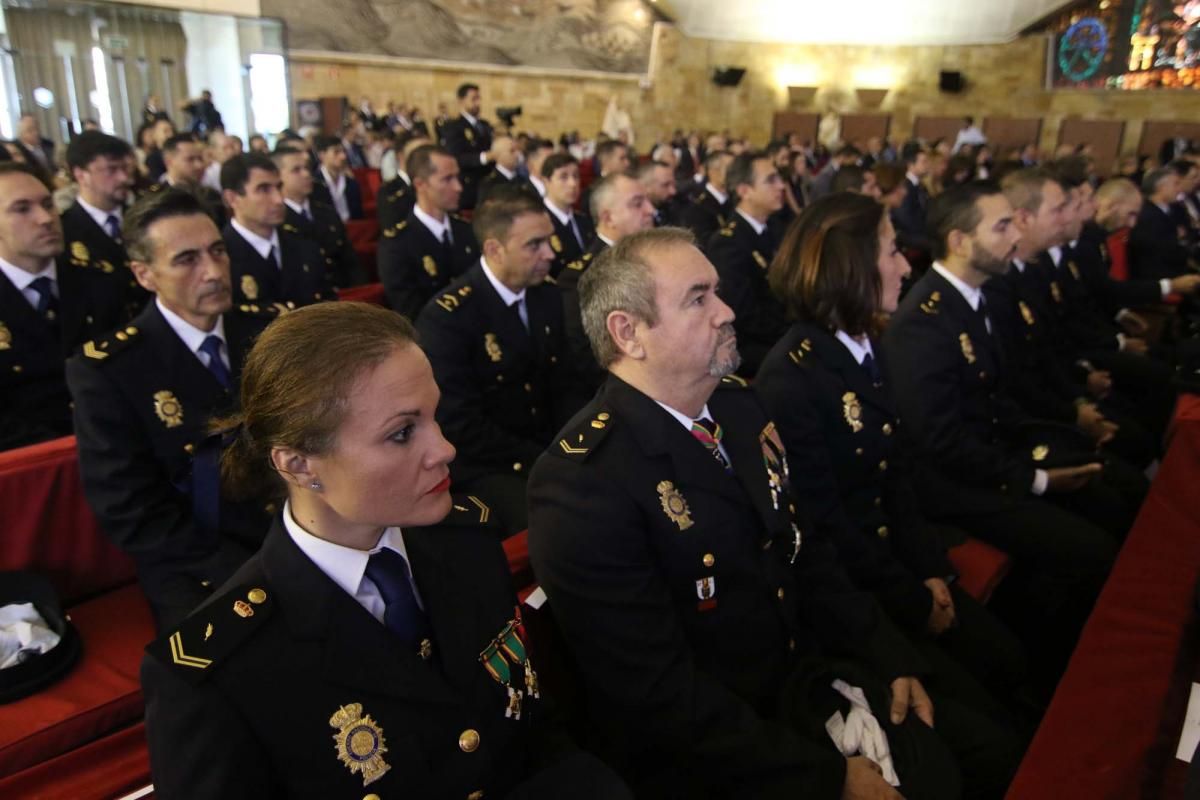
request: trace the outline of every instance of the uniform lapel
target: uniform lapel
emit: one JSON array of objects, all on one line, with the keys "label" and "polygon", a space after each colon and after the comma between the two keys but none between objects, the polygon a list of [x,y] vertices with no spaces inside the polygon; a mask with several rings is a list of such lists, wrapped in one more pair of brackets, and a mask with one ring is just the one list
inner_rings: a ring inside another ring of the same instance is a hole
[{"label": "uniform lapel", "polygon": [[[519,352],[528,353],[532,350],[532,339],[521,320],[517,309],[507,306],[483,272],[482,265],[477,265],[472,268],[476,273],[472,276],[473,291],[480,294],[486,305],[486,317],[494,328],[497,336],[501,342]],[[534,322],[534,318],[527,295],[526,302],[531,328]]]},{"label": "uniform lapel", "polygon": [[36,311],[21,292],[0,272],[0,322],[5,322],[12,336],[33,335],[49,345],[54,339],[52,327]]},{"label": "uniform lapel", "polygon": [[737,481],[769,532],[777,529],[782,519],[778,506],[785,502],[779,497],[772,499],[770,482],[766,469],[764,444],[760,437],[765,436],[765,429],[756,429],[746,415],[727,405],[728,394],[718,390],[709,401],[710,413],[724,429],[723,444],[729,456]]},{"label": "uniform lapel", "polygon": [[[894,415],[894,410],[883,384],[875,385],[865,369],[836,337],[822,331],[812,330],[809,335],[814,346],[814,353],[826,366],[840,375],[843,383],[856,397],[881,409],[889,415]],[[880,361],[880,349],[872,342],[872,353],[881,374],[886,374]]]},{"label": "uniform lapel", "polygon": [[[157,303],[152,301],[134,323],[139,328],[155,350],[161,365],[156,370],[163,378],[164,388],[172,389],[201,403],[206,411],[218,408],[225,402],[226,392],[214,376],[201,362],[198,356],[188,348],[170,326],[157,307]],[[184,413],[188,410],[188,403],[184,400]]]}]

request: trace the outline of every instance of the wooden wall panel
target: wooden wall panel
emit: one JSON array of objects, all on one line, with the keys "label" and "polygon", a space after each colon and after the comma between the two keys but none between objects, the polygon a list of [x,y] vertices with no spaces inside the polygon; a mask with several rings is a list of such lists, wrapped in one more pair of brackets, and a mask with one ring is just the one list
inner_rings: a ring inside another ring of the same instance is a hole
[{"label": "wooden wall panel", "polygon": [[841,139],[848,143],[864,145],[867,139],[874,136],[882,138],[887,137],[891,124],[891,114],[844,114],[841,118]]},{"label": "wooden wall panel", "polygon": [[772,139],[783,139],[792,133],[798,133],[804,142],[816,142],[819,119],[819,115],[814,113],[792,112],[776,112],[774,115]]},{"label": "wooden wall panel", "polygon": [[1192,140],[1200,140],[1200,123],[1188,122],[1147,120],[1144,124],[1141,139],[1138,146],[1138,154],[1158,156],[1164,141],[1178,137],[1182,137]]},{"label": "wooden wall panel", "polygon": [[1072,119],[1064,119],[1060,129],[1058,144],[1091,145],[1098,174],[1106,177],[1111,173],[1120,151],[1120,147],[1125,125],[1123,121]]},{"label": "wooden wall panel", "polygon": [[989,117],[984,120],[983,130],[991,146],[993,157],[998,159],[1003,157],[1005,151],[1015,147],[1022,147],[1028,144],[1038,145],[1043,121],[1039,118],[1019,118]]},{"label": "wooden wall panel", "polygon": [[913,136],[922,139],[928,144],[939,138],[947,139],[952,145],[963,124],[963,116],[918,116],[915,121],[913,131]]}]

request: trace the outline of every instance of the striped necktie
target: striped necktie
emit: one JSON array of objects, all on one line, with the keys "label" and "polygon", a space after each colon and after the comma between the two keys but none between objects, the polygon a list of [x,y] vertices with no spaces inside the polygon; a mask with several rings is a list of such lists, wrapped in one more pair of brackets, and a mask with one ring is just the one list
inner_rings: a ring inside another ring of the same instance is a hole
[{"label": "striped necktie", "polygon": [[691,434],[704,445],[727,472],[731,472],[731,465],[719,447],[723,434],[723,429],[715,421],[704,419],[692,420],[691,429]]}]

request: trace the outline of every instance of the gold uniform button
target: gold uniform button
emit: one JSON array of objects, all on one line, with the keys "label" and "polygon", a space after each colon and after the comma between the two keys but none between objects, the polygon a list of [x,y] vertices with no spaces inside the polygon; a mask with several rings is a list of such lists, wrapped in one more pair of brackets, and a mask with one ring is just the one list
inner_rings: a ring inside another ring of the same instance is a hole
[{"label": "gold uniform button", "polygon": [[481,790],[477,790],[467,795],[467,800],[481,800],[484,796],[484,792]]},{"label": "gold uniform button", "polygon": [[129,338],[127,334],[123,331],[118,331],[114,336],[120,341],[125,341]]},{"label": "gold uniform button", "polygon": [[887,538],[889,534],[889,530],[887,526],[881,526],[877,529],[877,533],[880,538]]},{"label": "gold uniform button", "polygon": [[979,375],[980,380],[986,380],[987,378],[987,372],[985,371],[981,371],[980,370]]},{"label": "gold uniform button", "polygon": [[777,598],[781,601],[785,598],[785,592],[784,588],[780,587],[776,593]]},{"label": "gold uniform button", "polygon": [[879,469],[881,472],[888,470],[888,463],[886,460],[882,460],[879,464]]},{"label": "gold uniform button", "polygon": [[862,456],[864,452],[862,448],[856,448],[855,453],[858,456]]},{"label": "gold uniform button", "polygon": [[531,384],[531,383],[525,383],[524,386],[524,390],[527,392],[532,392],[533,388]]},{"label": "gold uniform button", "polygon": [[521,462],[515,462],[512,467],[515,472],[519,472],[524,468]]},{"label": "gold uniform button", "polygon": [[474,752],[478,747],[480,743],[480,737],[477,731],[473,729],[468,729],[461,733],[458,742],[461,751],[468,753]]},{"label": "gold uniform button", "polygon": [[19,373],[23,372],[23,366],[18,364],[12,367],[12,371],[19,374]]},{"label": "gold uniform button", "polygon": [[369,794],[365,796],[364,795],[363,800],[381,800],[380,796],[376,794]]},{"label": "gold uniform button", "polygon": [[772,539],[765,539],[762,544],[762,549],[765,551],[770,549],[772,544]]},{"label": "gold uniform button", "polygon": [[796,648],[796,643],[794,639],[790,638],[788,642],[788,652],[794,652]]},{"label": "gold uniform button", "polygon": [[195,449],[194,444],[190,443],[184,445],[183,449],[187,454],[192,455]]},{"label": "gold uniform button", "polygon": [[710,553],[706,553],[702,558],[702,562],[705,567],[712,567],[715,563],[715,559],[714,555]]},{"label": "gold uniform button", "polygon": [[138,330],[135,326],[130,326],[125,329],[126,333],[131,336],[138,334]]},{"label": "gold uniform button", "polygon": [[889,423],[885,423],[882,427],[882,431],[885,436],[890,436],[893,432],[893,426]]},{"label": "gold uniform button", "polygon": [[252,588],[248,594],[248,600],[254,604],[261,604],[266,601],[267,595],[265,591],[260,588]]},{"label": "gold uniform button", "polygon": [[610,414],[607,412],[602,412],[597,415],[597,419],[601,421],[606,421],[610,419]]},{"label": "gold uniform button", "polygon": [[882,498],[877,496],[874,500],[874,505],[878,507],[881,506],[882,502]]}]

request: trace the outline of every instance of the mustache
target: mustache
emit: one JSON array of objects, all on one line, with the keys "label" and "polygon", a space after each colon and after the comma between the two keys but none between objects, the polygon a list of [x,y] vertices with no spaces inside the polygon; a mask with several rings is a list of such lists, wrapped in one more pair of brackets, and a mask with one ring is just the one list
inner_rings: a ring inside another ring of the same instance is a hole
[{"label": "mustache", "polygon": [[736,339],[736,332],[732,323],[724,323],[718,330],[718,336],[717,345],[719,346]]}]

